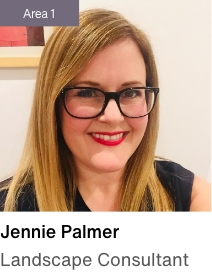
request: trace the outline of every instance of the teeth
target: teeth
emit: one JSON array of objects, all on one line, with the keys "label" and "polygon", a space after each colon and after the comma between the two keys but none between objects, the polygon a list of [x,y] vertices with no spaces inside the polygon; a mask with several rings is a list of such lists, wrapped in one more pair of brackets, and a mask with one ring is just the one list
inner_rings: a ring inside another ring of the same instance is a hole
[{"label": "teeth", "polygon": [[110,140],[110,136],[108,135],[104,135],[103,138],[103,140],[109,141]]},{"label": "teeth", "polygon": [[92,135],[97,138],[99,138],[106,141],[115,141],[121,139],[123,135],[123,133],[122,133],[115,135],[113,135],[109,136],[111,135],[107,135],[97,134],[93,133]]},{"label": "teeth", "polygon": [[114,135],[110,137],[110,140],[115,141],[113,140],[118,140],[120,138],[116,137],[119,135]]}]

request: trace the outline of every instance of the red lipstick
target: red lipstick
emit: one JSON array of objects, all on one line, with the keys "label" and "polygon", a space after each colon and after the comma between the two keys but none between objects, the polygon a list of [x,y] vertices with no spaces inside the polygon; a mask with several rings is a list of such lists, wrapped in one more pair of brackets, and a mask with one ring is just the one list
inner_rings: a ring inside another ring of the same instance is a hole
[{"label": "red lipstick", "polygon": [[106,146],[115,146],[120,144],[125,138],[128,132],[119,131],[117,132],[97,132],[89,133],[89,134],[94,141],[96,141],[96,142]]}]

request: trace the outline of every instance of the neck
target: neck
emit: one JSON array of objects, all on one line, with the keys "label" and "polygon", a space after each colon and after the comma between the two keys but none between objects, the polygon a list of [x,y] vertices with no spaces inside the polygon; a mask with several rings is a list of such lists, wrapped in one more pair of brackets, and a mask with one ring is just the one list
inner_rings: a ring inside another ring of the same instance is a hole
[{"label": "neck", "polygon": [[91,211],[120,211],[121,193],[121,189],[122,185],[121,179],[123,172],[123,170],[116,172],[100,172],[96,173],[80,165],[80,169],[78,169],[78,188],[81,195],[86,204]]}]

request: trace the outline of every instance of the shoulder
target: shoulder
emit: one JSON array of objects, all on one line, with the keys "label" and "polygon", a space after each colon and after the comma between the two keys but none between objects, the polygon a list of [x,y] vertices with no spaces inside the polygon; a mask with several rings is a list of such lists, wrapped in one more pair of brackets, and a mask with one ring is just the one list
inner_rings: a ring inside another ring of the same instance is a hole
[{"label": "shoulder", "polygon": [[211,184],[199,177],[195,175],[194,179],[192,192],[191,199],[191,204],[190,211],[211,211]]},{"label": "shoulder", "polygon": [[175,203],[175,211],[188,211],[190,210],[191,200],[192,189],[194,180],[194,174],[190,171],[186,169],[179,164],[171,161],[155,161],[155,166],[157,175],[161,183],[164,187],[169,193],[173,199]]},{"label": "shoulder", "polygon": [[[38,207],[34,190],[34,187],[32,183],[28,183],[30,184],[26,184],[21,190],[17,197],[16,211],[39,211]],[[2,211],[4,210],[4,206],[9,188],[8,187],[5,189],[2,187],[4,187],[6,182],[5,181],[0,183],[0,188],[3,188],[0,191],[0,211]]]},{"label": "shoulder", "polygon": [[6,189],[0,191],[0,211],[3,211],[4,210],[4,206],[7,194],[8,190],[4,190]]},{"label": "shoulder", "polygon": [[0,211],[3,211],[4,210],[4,206],[6,199],[8,191],[8,187],[9,183],[10,182],[12,178],[9,178],[1,182],[0,183]]},{"label": "shoulder", "polygon": [[162,172],[167,173],[174,176],[184,178],[190,180],[191,177],[193,182],[194,175],[193,173],[185,168],[179,164],[172,161],[166,160],[155,160],[155,165],[158,172]]},{"label": "shoulder", "polygon": [[190,171],[186,169],[180,165],[174,162],[168,161],[155,161],[156,170],[157,174],[162,184],[166,189],[169,183],[170,188],[173,192],[174,196],[176,211],[211,211],[211,185],[206,181],[195,175]]}]

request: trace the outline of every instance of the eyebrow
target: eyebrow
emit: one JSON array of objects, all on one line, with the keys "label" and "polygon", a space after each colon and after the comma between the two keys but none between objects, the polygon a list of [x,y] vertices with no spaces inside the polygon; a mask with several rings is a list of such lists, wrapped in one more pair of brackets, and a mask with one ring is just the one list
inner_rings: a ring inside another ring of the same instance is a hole
[{"label": "eyebrow", "polygon": [[125,87],[123,86],[137,85],[141,86],[139,85],[144,86],[144,84],[139,81],[128,81],[130,82],[126,82],[121,85],[121,86]]},{"label": "eyebrow", "polygon": [[[97,82],[91,81],[79,81],[81,82],[77,82],[76,81],[75,86],[78,85],[89,85],[97,87],[102,85],[101,84]],[[143,83],[142,83],[139,81],[133,80],[135,81],[132,81],[126,82],[121,85],[121,87],[124,87],[134,85],[144,86]]]}]

